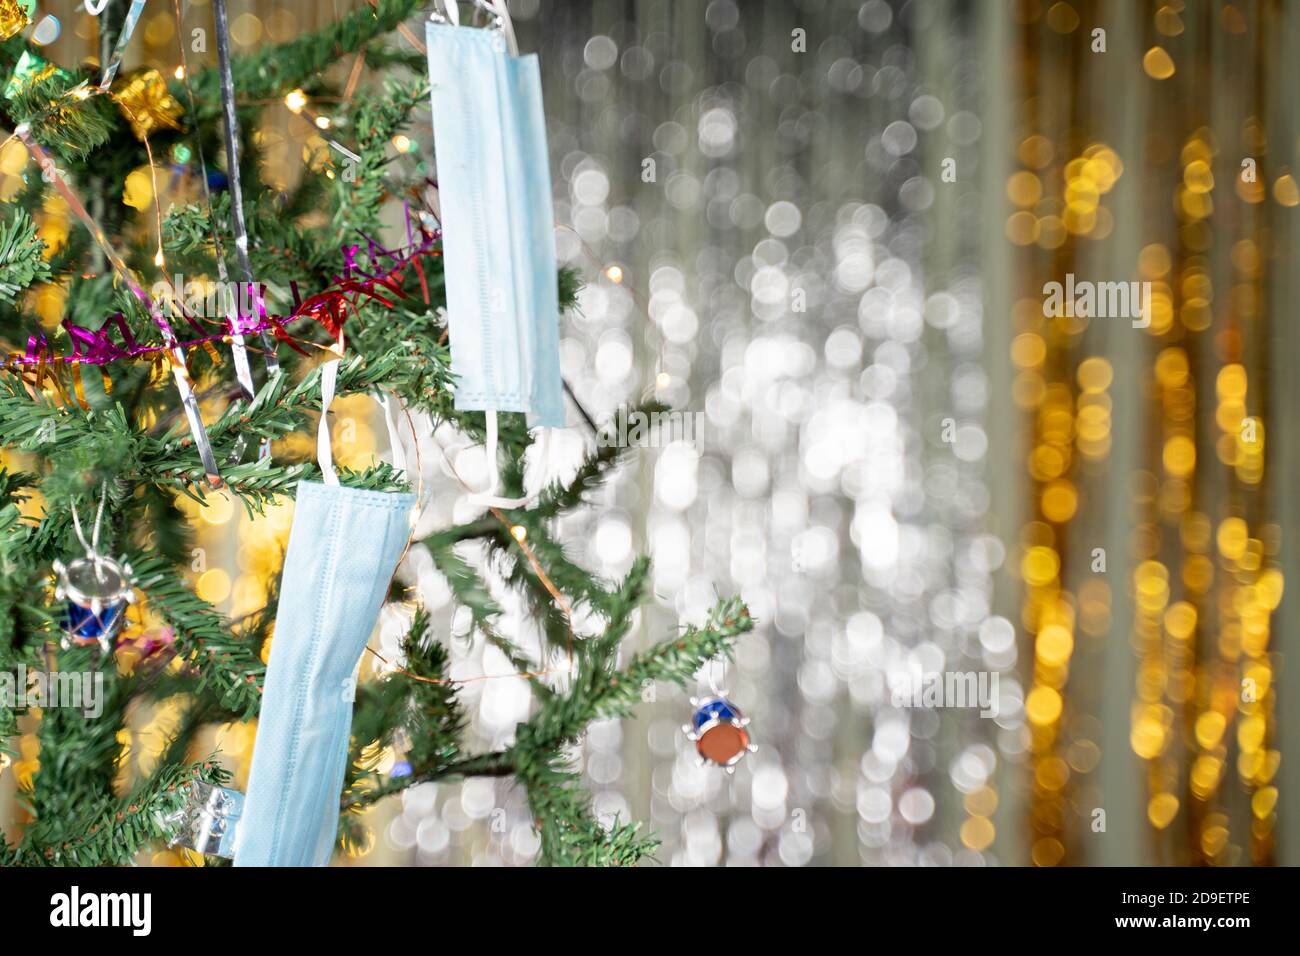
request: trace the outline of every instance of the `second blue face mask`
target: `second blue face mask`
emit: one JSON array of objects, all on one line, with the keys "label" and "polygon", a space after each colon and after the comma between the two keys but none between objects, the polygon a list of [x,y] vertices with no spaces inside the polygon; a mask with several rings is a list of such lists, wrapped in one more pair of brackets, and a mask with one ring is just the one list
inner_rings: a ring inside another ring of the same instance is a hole
[{"label": "second blue face mask", "polygon": [[503,3],[493,5],[501,15],[503,29],[480,29],[430,22],[426,30],[443,242],[449,335],[457,409],[528,412],[537,426],[564,426],[564,407],[559,358],[557,269],[552,201],[539,68],[536,56],[512,56],[513,34]]},{"label": "second blue face mask", "polygon": [[[333,470],[324,412],[317,453],[325,483],[300,482],[281,583],[281,589],[244,810],[236,838],[235,866],[316,866],[328,863],[335,839],[350,733],[355,673],[397,565],[409,540],[415,495],[341,488]],[[329,409],[337,361],[322,369],[323,405]]]}]

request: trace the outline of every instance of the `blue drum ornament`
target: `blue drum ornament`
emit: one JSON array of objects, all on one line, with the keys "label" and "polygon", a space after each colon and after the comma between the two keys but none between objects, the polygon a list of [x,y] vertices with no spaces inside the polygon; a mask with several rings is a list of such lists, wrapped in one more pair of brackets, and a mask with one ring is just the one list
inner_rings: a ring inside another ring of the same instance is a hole
[{"label": "blue drum ornament", "polygon": [[694,742],[702,762],[725,768],[728,773],[733,773],[736,765],[747,753],[757,751],[757,746],[751,742],[748,727],[750,722],[736,706],[721,695],[700,700],[692,698],[691,703],[695,710],[691,724],[682,728],[687,738]]},{"label": "blue drum ornament", "polygon": [[130,582],[132,572],[130,565],[92,552],[84,557],[75,559],[66,565],[56,560],[53,566],[57,576],[55,598],[66,602],[63,624],[62,647],[99,645],[103,652],[109,652],[113,637],[121,630],[127,605],[135,600],[134,590]]}]

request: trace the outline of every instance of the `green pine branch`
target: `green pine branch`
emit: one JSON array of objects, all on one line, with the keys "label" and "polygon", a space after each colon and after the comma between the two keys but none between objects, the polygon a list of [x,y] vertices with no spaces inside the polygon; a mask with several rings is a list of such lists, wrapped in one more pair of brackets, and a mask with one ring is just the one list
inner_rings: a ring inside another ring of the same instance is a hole
[{"label": "green pine branch", "polygon": [[88,813],[82,808],[71,817],[71,823],[63,828],[66,838],[41,839],[37,829],[29,830],[19,847],[0,846],[0,866],[117,866],[129,864],[135,855],[149,845],[165,841],[173,836],[165,818],[185,804],[187,784],[193,779],[219,786],[228,781],[229,775],[213,762],[167,768],[145,786],[123,799],[103,802]]},{"label": "green pine branch", "polygon": [[[207,503],[205,481],[174,388],[156,382],[143,362],[108,366],[109,382],[82,368],[87,408],[30,391],[16,376],[0,376],[0,445],[34,454],[41,463],[31,475],[0,476],[0,662],[32,661],[55,635],[48,563],[76,549],[69,509],[92,512],[101,486],[109,487],[107,538],[133,561],[142,594],[174,631],[181,666],[120,677],[107,674],[110,708],[98,723],[61,710],[42,717],[40,767],[24,799],[35,816],[20,847],[0,849],[0,863],[121,863],[165,834],[155,825],[192,769],[182,765],[203,722],[247,718],[258,712],[264,669],[259,652],[275,617],[275,595],[257,612],[233,623],[195,595],[182,573],[190,542],[177,494]],[[523,674],[535,674],[573,654],[567,678],[530,677],[536,709],[507,749],[474,755],[462,749],[466,720],[448,677],[448,651],[430,632],[428,614],[418,613],[403,644],[401,671],[359,689],[340,824],[345,845],[366,840],[361,809],[416,782],[478,775],[513,776],[524,785],[542,840],[542,862],[556,865],[631,864],[653,852],[656,843],[631,824],[596,820],[587,791],[566,756],[593,720],[628,715],[648,680],[683,682],[751,625],[739,601],[722,601],[709,621],[618,665],[648,583],[649,561],[641,557],[621,582],[597,580],[551,535],[552,520],[583,505],[623,458],[617,443],[601,440],[571,481],[548,486],[532,508],[495,512],[431,536],[424,542],[479,634]],[[326,287],[341,269],[340,244],[379,238],[380,209],[398,190],[403,164],[390,162],[391,138],[424,102],[428,88],[419,81],[364,90],[337,111],[333,135],[360,156],[355,168],[331,179],[311,175],[293,195],[270,195],[260,182],[256,155],[245,151],[249,256],[276,309],[287,311],[288,283],[295,279],[307,297]],[[392,392],[405,403],[482,441],[486,418],[454,408],[445,322],[443,259],[434,254],[407,269],[390,306],[362,300],[348,322],[349,358],[339,367],[337,393]],[[320,473],[312,462],[283,457],[231,464],[234,450],[312,430],[320,414],[320,372],[311,358],[280,348],[283,374],[263,384],[250,402],[232,393],[228,348],[217,346],[218,359],[195,349],[189,367],[205,398],[229,402],[206,426],[230,493],[252,514]],[[32,325],[18,308],[22,290],[54,276],[70,278],[67,316],[91,329],[117,308],[141,342],[158,342],[158,331],[110,275],[82,276],[90,240],[80,232],[48,263],[30,216],[42,192],[34,181],[0,232],[0,325],[19,342]],[[359,50],[371,66],[401,63],[420,69],[419,59],[374,42],[426,6],[423,0],[377,0],[312,33],[235,60],[235,84],[242,104],[277,100],[296,86],[313,93],[331,88],[323,73],[347,53]],[[116,183],[145,157],[108,97],[64,98],[60,95],[90,73],[53,71],[5,107],[67,162],[73,183]],[[116,736],[132,701],[186,697],[182,724],[165,744],[159,770],[126,803],[112,799],[112,783],[123,754]],[[169,210],[163,232],[173,272],[213,277],[217,244],[230,253],[229,196],[218,192],[212,203]],[[535,662],[500,627],[501,611],[487,579],[498,572],[541,622],[547,643]],[[161,154],[178,141],[215,143],[220,101],[214,69],[192,77],[196,104],[182,134],[160,134],[152,145]],[[154,248],[118,203],[109,203],[101,221],[129,262],[147,275]],[[503,415],[500,422],[501,473],[506,488],[519,490],[529,438],[524,415]],[[347,486],[395,491],[406,483],[383,463],[341,476]],[[413,772],[407,776],[380,776],[375,757],[389,748],[401,749]],[[560,308],[572,308],[581,281],[575,269],[559,272]],[[38,522],[19,520],[18,505],[35,490],[43,496],[46,515]],[[27,46],[17,39],[0,43],[0,68],[8,72]],[[305,321],[288,330],[306,343],[327,344],[325,331]],[[585,612],[582,635],[572,635],[562,603]],[[470,548],[486,549],[488,571],[472,564]],[[74,649],[59,660],[75,664],[92,652]],[[15,727],[12,711],[0,713],[0,731]],[[362,260],[372,273],[386,263]]]},{"label": "green pine branch", "polygon": [[[638,837],[637,825],[617,822],[607,828],[591,814],[590,799],[578,775],[564,765],[564,751],[576,743],[592,721],[627,717],[640,701],[644,686],[659,680],[683,686],[704,665],[717,656],[730,654],[736,639],[754,627],[747,609],[737,597],[718,601],[703,626],[694,626],[634,657],[621,670],[608,666],[579,666],[568,689],[549,695],[529,720],[517,726],[515,743],[505,750],[464,759],[434,770],[399,778],[372,790],[354,793],[344,801],[343,810],[355,812],[416,783],[459,776],[514,775],[525,785],[542,841],[541,863],[548,865],[629,865],[655,852],[656,840]],[[618,590],[629,597],[640,592],[645,571],[641,569]],[[620,615],[630,616],[631,606],[620,608]],[[402,680],[401,674],[387,680]]]},{"label": "green pine branch", "polygon": [[386,190],[383,181],[392,137],[408,124],[411,110],[428,100],[429,90],[427,80],[410,83],[387,82],[381,89],[358,95],[350,114],[350,131],[355,138],[355,152],[360,161],[333,157],[335,167],[342,165],[344,174],[335,176],[331,181],[334,205],[333,225],[335,242],[354,241],[358,232],[377,237],[380,227],[379,213]]},{"label": "green pine branch", "polygon": [[260,647],[233,633],[227,621],[209,604],[198,597],[165,559],[136,551],[129,554],[138,587],[145,594],[151,608],[163,618],[174,631],[176,652],[197,675],[197,691],[211,693],[225,708],[246,718],[254,716],[259,710],[266,665],[260,659]]},{"label": "green pine branch", "polygon": [[48,263],[44,257],[45,245],[38,235],[36,225],[24,209],[18,208],[9,222],[0,223],[0,299],[13,303],[20,292],[35,282],[49,281],[51,276]]},{"label": "green pine branch", "polygon": [[[84,160],[95,150],[108,142],[116,127],[126,124],[106,96],[68,96],[73,88],[88,81],[88,76],[77,75],[61,69],[53,69],[34,82],[11,82],[5,89],[7,110],[14,123],[27,123],[34,139],[54,152],[57,158],[71,162]],[[45,62],[35,50],[31,48],[11,61],[6,57],[0,59],[4,77],[9,78],[23,55],[38,65]]]},{"label": "green pine branch", "polygon": [[[377,38],[393,31],[400,23],[428,8],[426,0],[377,0],[317,29],[285,43],[265,46],[254,53],[234,58],[231,71],[235,87],[243,100],[262,100],[282,97],[296,87],[310,88],[318,76],[347,54],[360,51]],[[219,77],[214,67],[195,74],[190,85],[199,104],[198,122],[214,121],[219,109]],[[174,93],[183,90],[178,85]]]},{"label": "green pine branch", "polygon": [[457,698],[456,685],[449,681],[449,659],[446,649],[432,636],[429,614],[422,609],[416,613],[402,645],[401,672],[361,689],[354,711],[351,751],[341,804],[341,837],[346,844],[360,839],[365,825],[356,814],[359,809],[405,786],[406,776],[384,778],[375,767],[384,749],[400,742],[412,775],[433,779],[446,774],[461,761],[460,739],[469,722]]}]

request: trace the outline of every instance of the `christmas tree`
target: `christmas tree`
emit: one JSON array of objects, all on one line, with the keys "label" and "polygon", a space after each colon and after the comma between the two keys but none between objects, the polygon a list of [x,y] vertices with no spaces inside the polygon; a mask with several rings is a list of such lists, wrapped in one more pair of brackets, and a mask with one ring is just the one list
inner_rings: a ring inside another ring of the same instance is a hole
[{"label": "christmas tree", "polygon": [[[203,67],[183,29],[174,78],[143,69],[107,78],[133,25],[125,0],[110,0],[98,16],[99,62],[77,65],[48,62],[22,31],[28,20],[18,4],[0,3],[0,77],[5,77],[1,156],[18,151],[22,186],[0,212],[0,332],[8,344],[0,385],[0,441],[12,466],[0,471],[0,673],[92,673],[103,676],[102,713],[64,707],[32,708],[11,694],[0,707],[0,761],[18,773],[23,825],[0,840],[0,865],[121,865],[168,841],[194,782],[227,783],[229,770],[202,744],[204,727],[258,717],[276,608],[278,569],[269,574],[266,605],[230,620],[194,591],[192,516],[222,496],[258,516],[321,474],[301,435],[314,431],[322,403],[322,364],[341,335],[346,344],[334,389],[338,395],[382,394],[477,443],[485,441],[486,416],[454,407],[440,239],[425,177],[396,172],[394,141],[430,99],[423,58],[377,41],[424,11],[424,0],[378,0],[309,35]],[[531,712],[506,745],[479,753],[466,742],[466,717],[446,643],[400,578],[390,585],[388,604],[414,608],[398,661],[356,690],[337,840],[365,845],[364,809],[416,783],[481,775],[514,777],[525,790],[546,865],[631,864],[653,852],[655,842],[629,821],[599,821],[568,752],[594,720],[627,716],[655,680],[684,684],[752,625],[744,605],[726,598],[702,621],[631,657],[622,652],[647,586],[648,560],[640,557],[621,581],[602,581],[572,560],[553,531],[618,465],[624,451],[585,421],[586,454],[571,479],[549,485],[525,507],[493,507],[421,538],[475,637],[498,649],[532,688]],[[66,587],[55,597],[56,571],[87,550],[126,558],[132,604],[111,656],[94,641],[69,640]],[[314,174],[286,194],[266,184],[252,129],[267,103],[300,112],[319,99],[330,111],[312,120],[337,140]],[[180,288],[164,294],[174,275],[235,279],[255,288],[251,325],[195,314]],[[132,708],[166,699],[182,715],[147,769],[127,758]],[[530,436],[523,414],[502,415],[497,456],[503,493],[521,495]],[[138,211],[120,201],[130,176],[144,166],[153,178],[178,178],[192,200]],[[501,588],[520,595],[545,636],[541,653],[530,656],[502,623]],[[419,490],[388,462],[340,471],[343,486],[380,492]],[[62,324],[42,328],[34,303],[51,285],[66,289]],[[582,276],[567,268],[559,274],[560,307],[572,307]],[[227,56],[224,3],[216,2],[215,53]],[[404,772],[380,771],[373,754],[397,748]],[[405,204],[403,235],[385,226],[384,211]],[[37,748],[18,747],[19,720]],[[652,400],[620,414],[663,411]],[[467,544],[485,549],[484,562],[466,557]],[[329,70],[351,54],[355,70]]]}]

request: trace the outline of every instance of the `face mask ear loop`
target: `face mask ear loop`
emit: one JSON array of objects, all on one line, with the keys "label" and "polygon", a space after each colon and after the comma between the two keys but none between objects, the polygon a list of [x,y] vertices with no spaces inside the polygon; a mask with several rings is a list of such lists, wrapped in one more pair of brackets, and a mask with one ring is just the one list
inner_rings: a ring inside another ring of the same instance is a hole
[{"label": "face mask ear loop", "polygon": [[[486,411],[487,423],[485,449],[488,461],[489,483],[488,491],[469,494],[470,501],[478,505],[510,509],[527,507],[540,495],[541,486],[520,498],[505,498],[496,496],[500,483],[497,459],[498,437],[496,411]],[[543,429],[539,440],[549,463],[549,429]]]},{"label": "face mask ear loop", "polygon": [[321,383],[322,407],[317,436],[317,459],[322,475],[322,479],[326,485],[338,486],[339,481],[333,465],[328,414],[334,395],[337,375],[340,359],[334,358],[321,366]]},{"label": "face mask ear loop", "polygon": [[489,480],[486,495],[496,495],[500,487],[500,482],[498,456],[498,423],[496,410],[486,411],[486,452]]},{"label": "face mask ear loop", "polygon": [[518,45],[511,18],[508,11],[506,0],[485,0],[486,4],[491,7],[500,19],[501,28],[510,54],[517,57],[519,53]]},{"label": "face mask ear loop", "polygon": [[[380,395],[379,400],[384,412],[384,419],[390,443],[394,469],[406,477],[407,467],[405,449],[399,431],[396,417],[399,413],[399,401],[393,393],[385,392]],[[412,430],[414,435],[414,426]]]},{"label": "face mask ear loop", "polygon": [[435,0],[429,19],[435,22],[449,22],[454,26],[460,26],[459,12],[456,0]]}]

